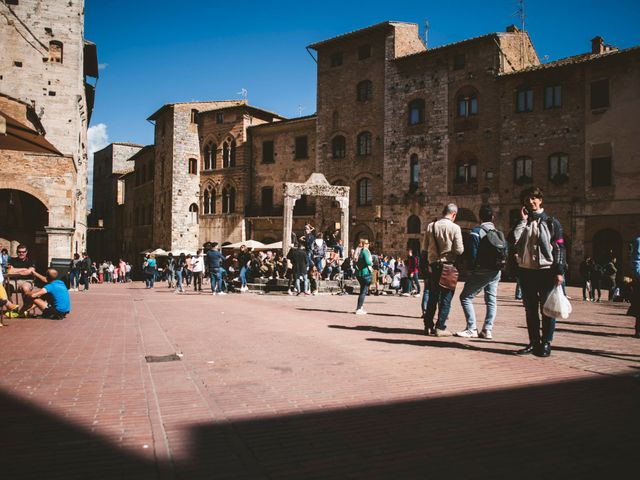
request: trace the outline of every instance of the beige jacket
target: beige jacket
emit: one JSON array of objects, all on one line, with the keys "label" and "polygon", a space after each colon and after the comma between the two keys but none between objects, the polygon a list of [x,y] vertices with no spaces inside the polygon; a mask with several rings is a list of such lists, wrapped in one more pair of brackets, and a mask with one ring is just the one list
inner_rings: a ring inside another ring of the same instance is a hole
[{"label": "beige jacket", "polygon": [[[463,240],[460,227],[448,218],[443,218],[435,222],[435,232],[434,229],[434,221],[429,224],[426,231],[425,246],[428,256],[428,260],[430,264],[434,263],[438,261],[451,263],[455,262],[458,256],[464,252]],[[435,233],[435,241],[437,241],[437,247],[434,241],[434,231]],[[438,248],[439,246],[440,256],[438,256]]]}]

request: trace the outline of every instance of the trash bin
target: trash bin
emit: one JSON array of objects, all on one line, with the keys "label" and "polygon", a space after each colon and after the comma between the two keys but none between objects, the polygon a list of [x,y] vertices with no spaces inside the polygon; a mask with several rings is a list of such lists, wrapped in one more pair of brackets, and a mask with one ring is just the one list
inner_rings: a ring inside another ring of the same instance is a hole
[{"label": "trash bin", "polygon": [[59,279],[63,281],[66,285],[68,289],[70,285],[70,280],[69,275],[71,259],[59,258],[52,258],[51,262],[49,267],[56,269],[59,275]]}]

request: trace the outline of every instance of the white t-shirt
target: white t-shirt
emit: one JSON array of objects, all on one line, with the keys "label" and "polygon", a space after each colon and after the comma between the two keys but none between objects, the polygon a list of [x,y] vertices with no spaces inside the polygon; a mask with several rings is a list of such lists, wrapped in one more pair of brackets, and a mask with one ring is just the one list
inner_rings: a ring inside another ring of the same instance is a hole
[{"label": "white t-shirt", "polygon": [[197,257],[192,257],[192,271],[196,273],[199,272],[203,272],[204,270],[204,264],[203,257],[201,256],[195,256]]}]

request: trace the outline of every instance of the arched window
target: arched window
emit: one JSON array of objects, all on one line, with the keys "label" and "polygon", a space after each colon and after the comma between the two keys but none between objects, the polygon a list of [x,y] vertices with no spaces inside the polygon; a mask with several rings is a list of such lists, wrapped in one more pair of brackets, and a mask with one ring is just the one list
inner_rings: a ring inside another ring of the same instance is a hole
[{"label": "arched window", "polygon": [[372,82],[369,80],[365,80],[357,83],[357,101],[362,102],[368,101],[372,99]]},{"label": "arched window", "polygon": [[335,159],[340,159],[346,157],[346,140],[344,136],[340,135],[334,137],[332,141],[332,157]]},{"label": "arched window", "polygon": [[477,161],[474,159],[468,159],[466,160],[461,160],[457,162],[455,182],[459,184],[469,184],[477,182]]},{"label": "arched window", "polygon": [[409,103],[408,109],[409,113],[408,121],[409,125],[414,125],[424,123],[425,119],[425,101],[422,99],[415,99]]},{"label": "arched window", "polygon": [[230,159],[229,166],[231,167],[235,167],[236,165],[236,141],[232,140],[230,148]]},{"label": "arched window", "polygon": [[190,158],[188,161],[189,169],[189,173],[192,174],[197,174],[197,167],[198,163],[196,159]]},{"label": "arched window", "polygon": [[363,178],[357,183],[358,197],[358,206],[365,206],[372,205],[373,201],[373,196],[371,180],[368,178]]},{"label": "arched window", "polygon": [[419,186],[419,163],[417,154],[412,154],[410,158],[410,179],[409,190],[413,191],[417,190]]},{"label": "arched window", "polygon": [[63,63],[63,46],[62,42],[55,40],[49,41],[49,61],[55,63]]},{"label": "arched window", "polygon": [[230,148],[229,143],[225,141],[223,144],[223,150],[222,155],[223,153],[222,163],[223,161],[222,167],[224,168],[228,168],[230,164]]},{"label": "arched window", "polygon": [[565,183],[568,179],[568,169],[569,165],[568,160],[568,156],[563,153],[554,153],[549,158],[549,179],[555,183]]},{"label": "arched window", "polygon": [[514,181],[519,184],[527,183],[531,183],[533,181],[532,174],[532,159],[528,157],[517,157],[514,162]]},{"label": "arched window", "polygon": [[358,135],[357,140],[357,155],[370,155],[372,150],[372,136],[370,132],[363,132]]},{"label": "arched window", "polygon": [[214,143],[210,143],[205,146],[204,153],[203,158],[204,156],[204,170],[216,169],[216,158],[217,145]]},{"label": "arched window", "polygon": [[210,212],[211,214],[215,214],[217,210],[216,204],[217,200],[217,193],[215,189],[212,189],[210,193]]},{"label": "arched window", "polygon": [[190,224],[197,224],[198,222],[198,208],[197,204],[194,203],[189,206],[189,214],[188,218]]},{"label": "arched window", "polygon": [[467,94],[460,94],[457,98],[457,107],[458,105],[457,114],[458,117],[469,117],[478,113],[478,102],[476,94],[471,92]]},{"label": "arched window", "polygon": [[203,198],[203,214],[205,214],[205,215],[210,213],[210,193],[208,189],[204,191]]},{"label": "arched window", "polygon": [[[410,234],[419,234],[421,230],[421,222],[419,217],[415,215],[412,215],[408,218],[407,223],[407,233]],[[419,252],[415,252],[413,253],[417,253]]]},{"label": "arched window", "polygon": [[234,213],[235,209],[235,188],[231,187],[225,187],[222,191],[222,213]]}]

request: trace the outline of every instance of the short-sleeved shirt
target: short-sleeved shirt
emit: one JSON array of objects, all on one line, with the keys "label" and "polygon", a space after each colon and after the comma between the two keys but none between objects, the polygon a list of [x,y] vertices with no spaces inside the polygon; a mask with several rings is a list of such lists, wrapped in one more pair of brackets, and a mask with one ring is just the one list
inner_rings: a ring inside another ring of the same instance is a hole
[{"label": "short-sleeved shirt", "polygon": [[209,250],[207,253],[207,259],[210,269],[218,269],[221,267],[224,257],[219,251],[215,250]]},{"label": "short-sleeved shirt", "polygon": [[67,288],[63,281],[59,280],[54,280],[53,282],[46,284],[43,288],[46,290],[47,294],[46,298],[48,299],[50,304],[57,312],[65,314],[70,313],[70,299]]},{"label": "short-sleeved shirt", "polygon": [[[31,268],[31,267],[35,268],[35,264],[31,258],[27,257],[23,260],[17,257],[13,257],[9,259],[9,264],[14,268]],[[21,275],[16,277],[19,279],[31,279],[33,275]]]}]

